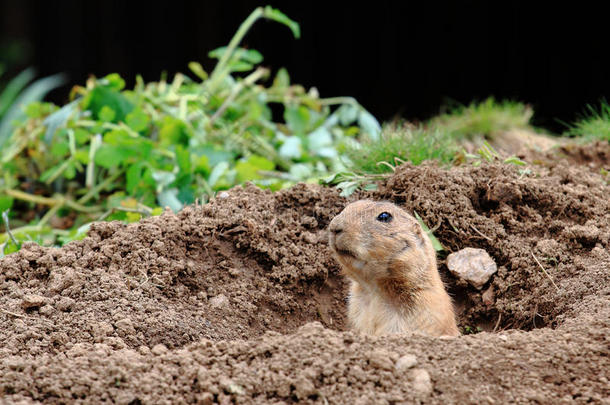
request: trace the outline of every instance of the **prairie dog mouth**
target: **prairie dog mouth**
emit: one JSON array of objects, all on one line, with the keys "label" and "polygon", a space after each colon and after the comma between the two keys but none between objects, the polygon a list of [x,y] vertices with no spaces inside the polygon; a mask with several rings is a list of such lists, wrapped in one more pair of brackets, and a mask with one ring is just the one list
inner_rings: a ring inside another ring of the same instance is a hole
[{"label": "prairie dog mouth", "polygon": [[344,245],[340,243],[339,244],[335,235],[332,235],[330,239],[330,246],[335,253],[340,256],[346,256],[350,257],[354,259],[357,259],[356,255],[347,247],[343,246]]},{"label": "prairie dog mouth", "polygon": [[336,253],[342,256],[348,256],[354,259],[357,259],[353,252],[352,252],[348,249],[338,249],[336,246],[335,249]]}]

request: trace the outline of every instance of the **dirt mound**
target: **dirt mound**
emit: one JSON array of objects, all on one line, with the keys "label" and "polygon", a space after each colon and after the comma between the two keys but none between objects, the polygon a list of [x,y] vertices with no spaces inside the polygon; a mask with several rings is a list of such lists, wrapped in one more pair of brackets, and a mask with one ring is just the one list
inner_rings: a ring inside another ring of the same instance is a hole
[{"label": "dirt mound", "polygon": [[[0,261],[0,354],[0,396],[8,401],[83,402],[115,401],[121,403],[177,402],[220,403],[287,403],[303,400],[319,403],[482,402],[599,402],[608,397],[610,310],[610,188],[598,172],[558,164],[548,168],[534,167],[531,173],[506,165],[454,168],[448,171],[429,165],[415,167],[404,165],[369,198],[391,200],[420,215],[447,249],[441,256],[441,271],[459,307],[459,325],[464,331],[497,330],[450,340],[412,336],[372,338],[345,331],[345,284],[327,246],[326,226],[348,201],[332,190],[305,184],[272,194],[253,187],[235,188],[206,205],[189,207],[177,215],[169,213],[134,224],[103,223],[93,226],[88,237],[58,250],[30,245]],[[454,279],[445,269],[446,253],[468,246],[485,248],[497,262],[499,271],[481,292]]]},{"label": "dirt mound", "polygon": [[[562,163],[572,165],[576,165],[588,168],[595,173],[600,173],[600,170],[610,171],[610,142],[604,141],[598,141],[586,144],[565,141],[558,145],[545,151],[532,149],[522,150],[518,152],[518,156],[528,162],[549,167],[552,167]],[[610,180],[607,176],[606,180]]]}]

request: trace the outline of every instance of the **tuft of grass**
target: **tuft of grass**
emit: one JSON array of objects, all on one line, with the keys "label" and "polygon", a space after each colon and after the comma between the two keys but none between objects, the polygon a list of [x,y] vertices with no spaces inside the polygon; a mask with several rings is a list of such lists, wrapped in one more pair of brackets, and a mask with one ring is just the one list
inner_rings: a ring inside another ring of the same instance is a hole
[{"label": "tuft of grass", "polygon": [[457,146],[449,132],[405,124],[400,125],[392,124],[384,127],[378,140],[365,140],[359,144],[353,145],[347,154],[352,163],[351,168],[357,172],[364,173],[385,173],[393,171],[392,167],[404,162],[410,162],[417,165],[426,160],[435,160],[445,164],[451,163],[458,150]]},{"label": "tuft of grass", "polygon": [[449,109],[448,113],[442,114],[434,118],[430,122],[431,126],[453,134],[459,138],[471,139],[480,136],[490,139],[503,132],[513,129],[524,129],[531,128],[530,122],[533,115],[533,111],[531,107],[522,103],[513,101],[496,101],[492,96],[481,102],[473,102],[466,106],[462,105]]},{"label": "tuft of grass", "polygon": [[569,136],[581,137],[586,141],[601,140],[610,141],[610,105],[606,100],[602,100],[599,109],[591,105],[587,105],[585,114],[581,119],[571,126],[567,132]]}]

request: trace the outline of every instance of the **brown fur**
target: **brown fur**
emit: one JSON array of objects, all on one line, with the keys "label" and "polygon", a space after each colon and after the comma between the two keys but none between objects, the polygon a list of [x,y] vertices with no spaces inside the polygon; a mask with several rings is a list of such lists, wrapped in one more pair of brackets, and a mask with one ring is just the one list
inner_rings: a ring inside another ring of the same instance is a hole
[{"label": "brown fur", "polygon": [[[349,204],[329,225],[330,245],[345,274],[351,281],[351,286],[348,307],[348,318],[353,328],[361,332],[375,335],[416,332],[434,336],[459,336],[452,304],[439,275],[436,262],[436,254],[428,237],[415,219],[397,206],[388,202],[362,200]],[[391,214],[392,218],[390,222],[379,221],[377,216],[383,212]]]}]

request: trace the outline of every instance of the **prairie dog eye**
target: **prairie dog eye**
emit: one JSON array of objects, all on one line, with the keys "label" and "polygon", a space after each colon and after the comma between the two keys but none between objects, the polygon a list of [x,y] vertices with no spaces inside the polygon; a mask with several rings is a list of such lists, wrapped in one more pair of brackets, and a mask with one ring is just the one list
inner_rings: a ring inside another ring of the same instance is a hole
[{"label": "prairie dog eye", "polygon": [[387,223],[391,222],[391,221],[393,218],[391,214],[387,212],[383,212],[377,216],[377,220],[381,222]]}]

